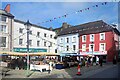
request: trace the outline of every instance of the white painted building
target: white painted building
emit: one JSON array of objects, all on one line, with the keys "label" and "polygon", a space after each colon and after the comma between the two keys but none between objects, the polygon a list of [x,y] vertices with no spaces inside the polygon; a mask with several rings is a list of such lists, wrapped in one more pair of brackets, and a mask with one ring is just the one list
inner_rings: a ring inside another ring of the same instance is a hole
[{"label": "white painted building", "polygon": [[[50,30],[47,28],[42,27],[34,24],[33,23],[30,29],[29,40],[29,45],[30,43],[29,48],[30,52],[55,52],[56,45],[54,44],[56,44],[56,40],[54,39],[55,33],[55,32]],[[18,52],[26,52],[27,50],[26,46],[27,44],[27,35],[26,31],[27,32],[24,23],[25,25],[25,22],[18,20],[15,19],[14,22],[14,35],[15,33],[14,38],[14,44],[13,51]]]}]

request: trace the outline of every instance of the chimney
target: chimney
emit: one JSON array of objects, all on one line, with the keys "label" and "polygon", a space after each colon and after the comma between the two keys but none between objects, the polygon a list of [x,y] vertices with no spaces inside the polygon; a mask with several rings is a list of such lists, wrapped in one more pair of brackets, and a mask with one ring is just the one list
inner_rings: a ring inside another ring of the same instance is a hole
[{"label": "chimney", "polygon": [[53,29],[54,28],[50,27],[49,30],[52,31]]},{"label": "chimney", "polygon": [[69,26],[65,21],[62,25],[63,30],[64,29],[69,27]]},{"label": "chimney", "polygon": [[10,4],[7,4],[7,5],[4,10],[8,13],[10,13]]}]

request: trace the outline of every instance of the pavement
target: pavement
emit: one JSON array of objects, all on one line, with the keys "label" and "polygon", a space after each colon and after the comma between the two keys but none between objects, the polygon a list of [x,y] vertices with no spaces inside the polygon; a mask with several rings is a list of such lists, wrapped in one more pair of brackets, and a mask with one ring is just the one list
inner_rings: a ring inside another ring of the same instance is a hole
[{"label": "pavement", "polygon": [[81,70],[81,74],[83,75],[79,76],[76,75],[77,71],[77,67],[73,67],[64,69],[52,69],[54,70],[50,72],[50,74],[47,72],[33,71],[29,71],[29,72],[26,70],[11,70],[8,72],[7,72],[6,76],[2,76],[2,78],[86,78],[92,75],[102,71],[108,68],[110,68],[115,66],[117,66],[112,64],[112,63],[106,63],[102,65],[104,66],[100,67],[99,65],[96,65],[88,67],[85,66],[80,69]]}]

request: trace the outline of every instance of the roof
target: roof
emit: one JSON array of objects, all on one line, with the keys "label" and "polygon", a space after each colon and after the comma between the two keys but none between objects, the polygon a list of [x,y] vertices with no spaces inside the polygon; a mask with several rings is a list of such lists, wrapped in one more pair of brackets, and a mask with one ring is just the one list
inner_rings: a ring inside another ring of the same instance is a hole
[{"label": "roof", "polygon": [[0,15],[4,15],[9,17],[13,17],[14,19],[14,16],[10,13],[8,13],[4,10],[0,9]]},{"label": "roof", "polygon": [[[49,30],[49,28],[44,28],[46,27],[39,26],[35,24],[30,24],[35,27],[44,29]],[[20,23],[25,24],[26,22],[16,19],[14,19],[15,22],[19,22]]]},{"label": "roof", "polygon": [[[100,20],[98,21],[90,22],[83,24],[70,27],[63,30],[57,35],[59,36],[63,35],[72,34],[79,33],[79,35],[83,35],[88,34],[97,33],[109,31],[113,30],[113,27],[104,22],[105,21]],[[116,31],[119,33],[120,33],[118,30]]]}]

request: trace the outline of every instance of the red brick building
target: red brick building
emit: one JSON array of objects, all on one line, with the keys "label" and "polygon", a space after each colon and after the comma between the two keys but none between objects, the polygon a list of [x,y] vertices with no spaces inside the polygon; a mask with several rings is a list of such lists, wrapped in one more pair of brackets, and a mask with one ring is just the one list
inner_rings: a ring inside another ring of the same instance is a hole
[{"label": "red brick building", "polygon": [[77,26],[81,26],[79,30],[79,47],[80,55],[88,55],[101,56],[99,55],[103,56],[103,59],[108,62],[112,62],[113,60],[113,58],[118,59],[118,50],[119,38],[118,38],[120,34],[120,32],[115,28],[112,27],[114,26],[111,26],[101,20],[99,21],[97,21],[84,24],[80,25]]}]

